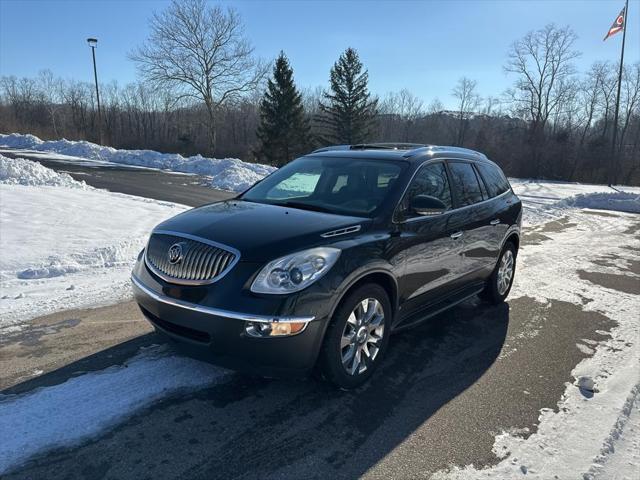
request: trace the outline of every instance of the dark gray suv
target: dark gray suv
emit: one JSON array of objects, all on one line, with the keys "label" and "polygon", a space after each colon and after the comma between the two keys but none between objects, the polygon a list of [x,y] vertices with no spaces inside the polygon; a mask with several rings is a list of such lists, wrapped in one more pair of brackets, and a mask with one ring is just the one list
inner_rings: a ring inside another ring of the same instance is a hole
[{"label": "dark gray suv", "polygon": [[232,368],[270,375],[302,375],[316,368],[328,379],[343,388],[355,388],[367,380],[381,361],[393,331],[413,326],[476,294],[493,303],[503,302],[511,287],[520,240],[521,204],[499,167],[478,152],[454,147],[375,144],[333,147],[317,150],[284,166],[236,198],[187,211],[156,226],[132,273],[136,301],[151,324],[190,353]]}]

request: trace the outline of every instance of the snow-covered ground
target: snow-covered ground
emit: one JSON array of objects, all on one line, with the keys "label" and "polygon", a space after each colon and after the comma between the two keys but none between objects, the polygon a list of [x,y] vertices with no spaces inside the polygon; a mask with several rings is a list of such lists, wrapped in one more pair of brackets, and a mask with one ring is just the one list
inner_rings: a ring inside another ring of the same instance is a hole
[{"label": "snow-covered ground", "polygon": [[[437,474],[442,478],[554,478],[624,478],[638,471],[640,365],[638,312],[640,308],[639,296],[608,289],[580,278],[579,270],[606,273],[617,271],[615,267],[594,265],[593,258],[615,255],[617,265],[628,265],[634,253],[620,244],[620,232],[632,225],[638,214],[624,213],[608,216],[588,214],[584,208],[640,212],[640,188],[625,188],[620,193],[603,186],[514,179],[511,183],[525,205],[525,227],[536,232],[546,222],[566,217],[576,226],[544,234],[553,240],[527,246],[521,251],[512,298],[535,295],[538,301],[560,300],[577,304],[586,310],[600,312],[618,323],[607,340],[592,346],[595,353],[574,368],[574,379],[592,378],[597,392],[586,397],[577,386],[569,382],[555,410],[546,409],[540,413],[538,431],[526,438],[508,431],[496,436],[494,451],[502,460],[491,468],[459,467]],[[0,269],[3,297],[0,301],[0,322],[14,326],[29,318],[56,310],[113,301],[130,295],[128,284],[131,264],[150,230],[157,222],[184,209],[180,206],[97,190],[29,161],[0,158]],[[132,359],[127,365],[75,377],[62,384],[11,397],[0,397],[0,432],[13,432],[0,441],[0,473],[43,449],[69,445],[96,434],[158,398],[185,388],[199,388],[220,380],[225,371],[191,360],[171,356],[156,346]],[[75,151],[59,149],[59,154],[81,155],[86,147],[90,160],[113,161],[95,157],[86,142],[42,142],[19,146],[32,149],[49,143],[79,145]],[[173,165],[152,162],[144,166],[173,169]],[[640,239],[629,246],[640,248]],[[239,190],[238,183],[228,189]]]},{"label": "snow-covered ground", "polygon": [[[530,224],[529,232],[539,230],[542,225],[532,225],[531,220],[568,218],[572,227],[554,232],[544,232],[552,241],[526,246],[518,256],[518,270],[509,299],[527,296],[543,303],[556,300],[577,304],[586,311],[599,312],[617,323],[608,339],[588,348],[593,355],[579,363],[572,372],[575,381],[567,384],[556,409],[543,409],[540,413],[537,432],[525,438],[520,433],[504,432],[496,437],[493,451],[502,460],[492,468],[478,469],[471,465],[438,473],[434,478],[451,480],[532,478],[537,479],[637,479],[640,472],[640,456],[635,449],[640,443],[638,428],[640,393],[640,295],[606,288],[583,278],[580,271],[619,275],[618,266],[625,267],[637,260],[637,255],[629,248],[640,249],[640,240],[621,236],[620,232],[637,224],[638,214],[596,215],[575,207],[580,205],[611,210],[619,201],[620,193],[600,194],[603,187],[527,182],[523,185],[514,182],[516,191],[529,193],[522,196]],[[624,197],[623,210],[640,211],[640,195],[628,192]],[[592,263],[597,258],[615,258],[615,265],[601,266]],[[586,380],[594,385],[595,393],[588,395],[578,387]],[[640,276],[636,276],[639,292]]]},{"label": "snow-covered ground", "polygon": [[[184,173],[191,173],[209,177],[211,181],[211,186],[218,189],[232,191],[242,191],[276,169],[271,166],[244,162],[238,159],[223,159],[207,158],[200,155],[189,157],[184,157],[178,154],[170,154],[149,150],[127,150],[98,145],[87,141],[70,141],[65,139],[53,141],[44,141],[33,135],[27,134],[0,134],[0,146],[8,147],[14,149],[26,149],[34,151],[47,152],[64,155],[71,161],[79,158],[86,162],[88,160],[167,170]],[[66,158],[58,156],[58,161]]]},{"label": "snow-covered ground", "polygon": [[62,384],[39,389],[26,395],[16,397],[0,395],[0,475],[12,465],[22,462],[35,453],[46,448],[69,446],[110,426],[153,401],[181,391],[204,387],[223,380],[226,371],[209,364],[183,357],[168,354],[163,347],[149,347],[121,366],[114,366],[107,369],[73,378]]},{"label": "snow-covered ground", "polygon": [[15,329],[26,320],[59,310],[113,303],[130,296],[129,274],[136,256],[143,247],[149,232],[157,223],[186,209],[184,206],[99,190],[29,160],[7,158],[0,155],[0,284],[0,336],[5,328]]}]

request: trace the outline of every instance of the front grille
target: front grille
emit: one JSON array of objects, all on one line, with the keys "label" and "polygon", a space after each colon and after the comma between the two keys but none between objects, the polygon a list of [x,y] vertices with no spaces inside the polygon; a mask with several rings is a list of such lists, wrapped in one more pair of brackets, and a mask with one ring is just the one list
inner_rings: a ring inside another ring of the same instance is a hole
[{"label": "front grille", "polygon": [[[146,263],[152,271],[165,280],[175,283],[196,285],[211,283],[217,280],[227,273],[238,260],[239,254],[226,249],[222,246],[204,240],[199,241],[194,237],[181,236],[172,234],[155,232],[151,235],[145,254]],[[176,263],[171,263],[169,251],[174,245],[178,245],[181,252],[181,258]]]}]

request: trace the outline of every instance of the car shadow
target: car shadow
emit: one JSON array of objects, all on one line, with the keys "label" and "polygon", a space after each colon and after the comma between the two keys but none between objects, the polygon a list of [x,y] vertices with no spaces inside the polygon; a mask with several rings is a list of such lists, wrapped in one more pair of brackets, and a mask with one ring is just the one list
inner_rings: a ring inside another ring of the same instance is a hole
[{"label": "car shadow", "polygon": [[[505,340],[509,323],[509,306],[505,304],[494,307],[472,300],[427,321],[419,327],[394,335],[381,368],[366,385],[355,391],[338,391],[320,380],[291,381],[254,378],[239,374],[229,374],[227,381],[193,392],[186,392],[166,398],[144,409],[114,429],[81,446],[54,451],[33,460],[6,478],[200,478],[205,479],[270,478],[353,478],[361,476],[388,456],[442,408],[476,382],[498,358]],[[91,360],[88,364],[116,359],[136,345],[155,341],[156,337],[150,334],[96,355],[105,357]],[[27,388],[22,385],[13,388],[17,393]],[[78,365],[70,365],[67,373],[78,369]]]}]

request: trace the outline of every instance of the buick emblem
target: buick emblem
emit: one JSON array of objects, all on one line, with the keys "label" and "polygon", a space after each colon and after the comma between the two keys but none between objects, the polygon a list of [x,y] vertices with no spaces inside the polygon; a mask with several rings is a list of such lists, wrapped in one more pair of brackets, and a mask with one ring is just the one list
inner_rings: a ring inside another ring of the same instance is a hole
[{"label": "buick emblem", "polygon": [[181,243],[176,243],[171,246],[168,251],[168,259],[170,264],[177,264],[182,260],[183,256],[183,249]]}]

